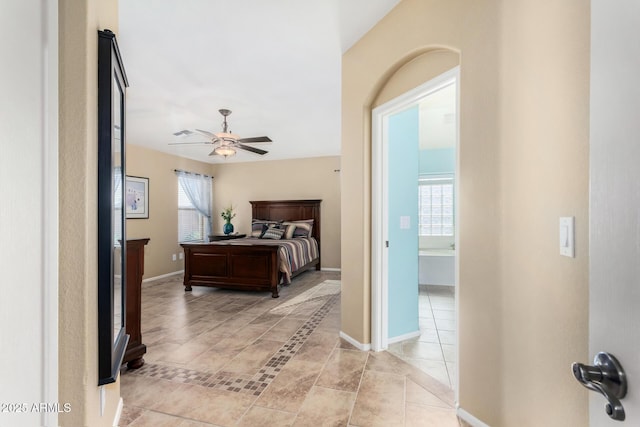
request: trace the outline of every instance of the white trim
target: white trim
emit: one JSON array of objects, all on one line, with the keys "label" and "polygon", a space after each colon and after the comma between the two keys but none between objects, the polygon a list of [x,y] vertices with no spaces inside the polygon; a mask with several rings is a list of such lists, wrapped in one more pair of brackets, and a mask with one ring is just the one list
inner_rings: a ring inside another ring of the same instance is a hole
[{"label": "white trim", "polygon": [[385,132],[383,113],[379,107],[373,110],[372,133],[372,208],[371,216],[372,226],[371,238],[372,236],[371,255],[372,264],[371,271],[371,313],[372,319],[371,323],[372,347],[373,351],[380,351],[387,348],[388,326],[388,306],[382,302],[387,301],[387,279],[383,277],[384,272],[388,271],[388,253],[385,249],[385,241],[388,237],[387,223],[383,219],[388,217],[388,199],[387,186],[382,182],[388,174],[387,162],[382,160],[387,157],[387,144],[383,143],[383,136]]},{"label": "white trim", "polygon": [[416,331],[397,336],[396,337],[388,338],[387,342],[389,345],[398,342],[417,337],[421,335],[420,329]]},{"label": "white trim", "polygon": [[[385,244],[388,239],[388,189],[386,184],[388,175],[388,143],[384,137],[389,116],[408,108],[418,103],[424,98],[455,81],[458,101],[456,118],[458,122],[456,149],[458,154],[459,124],[459,66],[450,70],[372,110],[372,181],[371,234],[372,238],[371,253],[371,323],[372,347],[376,352],[388,348],[388,273],[388,251]],[[459,224],[457,201],[456,197],[456,224]],[[459,268],[456,260],[456,282],[459,275]],[[459,168],[459,155],[456,154],[456,167]],[[455,233],[457,246],[459,233]],[[456,293],[459,287],[456,283]]]},{"label": "white trim", "polygon": [[183,274],[185,270],[179,270],[174,272],[173,272],[153,277],[143,279],[141,283],[145,283],[153,281],[158,280],[176,275]]},{"label": "white trim", "polygon": [[489,425],[483,422],[471,414],[460,407],[458,406],[456,410],[456,412],[457,416],[473,427],[490,427]]},{"label": "white trim", "polygon": [[367,351],[371,350],[371,345],[369,344],[365,344],[361,343],[340,330],[339,336],[346,341],[357,348],[362,351]]},{"label": "white trim", "polygon": [[123,408],[123,399],[122,396],[119,400],[118,404],[113,423],[113,427],[118,427],[120,424],[120,419],[122,414]]},{"label": "white trim", "polygon": [[454,197],[454,243],[455,247],[454,268],[455,272],[454,276],[455,294],[454,306],[455,308],[456,328],[455,332],[456,356],[454,363],[455,370],[454,391],[454,396],[455,402],[459,402],[460,380],[460,369],[459,365],[460,357],[460,330],[459,326],[460,322],[460,288],[459,284],[460,270],[460,258],[459,254],[460,242],[460,235],[459,231],[461,206],[460,205],[460,178],[460,107],[461,103],[460,90],[460,71],[459,66],[455,68],[456,83],[456,129],[455,152]]},{"label": "white trim", "polygon": [[321,271],[336,272],[341,272],[341,268],[321,268]]},{"label": "white trim", "polygon": [[[372,222],[371,271],[371,319],[372,347],[376,352],[388,348],[388,297],[388,254],[384,242],[388,240],[388,191],[387,187],[388,167],[387,163],[388,143],[384,137],[389,116],[418,103],[425,97],[455,81],[457,98],[456,109],[456,174],[454,178],[454,191],[456,195],[460,194],[459,179],[455,179],[460,174],[460,68],[457,66],[424,84],[372,110]],[[459,287],[460,256],[455,256],[455,300],[456,322],[459,317]],[[459,372],[460,349],[459,340],[459,329],[456,327],[456,354],[455,371]],[[456,196],[454,209],[455,213],[454,223],[459,225],[460,205],[458,196]],[[456,375],[454,390],[456,402],[459,400],[460,376]],[[456,253],[459,247],[459,233],[455,232]]]},{"label": "white trim", "polygon": [[[44,31],[43,46],[43,112],[43,177],[44,201],[43,262],[43,347],[46,353],[43,364],[43,402],[58,402],[59,350],[58,336],[59,306],[58,294],[59,290],[59,262],[58,247],[59,239],[58,216],[58,203],[59,194],[58,181],[59,129],[58,40],[58,0],[48,0],[43,2],[42,19]],[[44,425],[58,425],[58,413],[50,412],[43,415]]]}]

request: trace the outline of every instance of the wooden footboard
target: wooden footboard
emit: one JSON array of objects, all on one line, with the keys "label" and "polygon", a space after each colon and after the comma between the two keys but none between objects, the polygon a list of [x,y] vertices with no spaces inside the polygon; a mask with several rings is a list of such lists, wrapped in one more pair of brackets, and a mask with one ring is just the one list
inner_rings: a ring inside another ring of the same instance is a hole
[{"label": "wooden footboard", "polygon": [[185,253],[185,264],[184,285],[186,291],[190,291],[193,285],[207,286],[231,289],[262,291],[271,291],[273,299],[278,297],[278,290],[279,276],[277,254],[278,250],[277,246],[200,244],[186,244],[181,244]]}]

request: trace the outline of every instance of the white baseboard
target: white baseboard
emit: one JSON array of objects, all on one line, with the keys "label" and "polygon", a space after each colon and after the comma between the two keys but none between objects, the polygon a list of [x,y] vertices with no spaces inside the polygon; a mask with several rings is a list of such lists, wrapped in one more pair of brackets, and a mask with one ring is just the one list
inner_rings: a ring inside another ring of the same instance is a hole
[{"label": "white baseboard", "polygon": [[490,427],[489,425],[483,422],[466,411],[458,406],[456,412],[458,417],[460,418],[469,424],[474,427]]},{"label": "white baseboard", "polygon": [[416,331],[405,334],[391,338],[389,338],[387,342],[388,344],[392,344],[398,342],[413,338],[420,336],[421,334],[420,330],[419,330],[417,331]]},{"label": "white baseboard", "polygon": [[119,400],[118,406],[116,412],[114,419],[113,425],[114,427],[118,427],[120,424],[120,419],[122,414],[123,408],[123,399],[122,396]]},{"label": "white baseboard", "polygon": [[357,348],[362,351],[370,351],[371,349],[371,344],[365,344],[361,343],[340,330],[339,336]]},{"label": "white baseboard", "polygon": [[323,267],[322,266],[321,271],[336,272],[341,272],[341,269],[339,268],[327,268]]},{"label": "white baseboard", "polygon": [[142,282],[144,283],[153,281],[165,278],[184,273],[184,270],[180,270],[178,271],[177,271],[161,275],[153,277],[143,279]]}]

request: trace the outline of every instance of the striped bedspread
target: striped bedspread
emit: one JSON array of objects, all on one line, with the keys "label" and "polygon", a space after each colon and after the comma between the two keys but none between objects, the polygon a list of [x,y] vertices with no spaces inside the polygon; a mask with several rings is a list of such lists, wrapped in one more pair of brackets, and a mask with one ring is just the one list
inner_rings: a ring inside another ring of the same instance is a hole
[{"label": "striped bedspread", "polygon": [[258,245],[279,246],[278,255],[279,265],[279,269],[283,274],[282,284],[290,284],[292,273],[296,271],[301,267],[319,257],[317,241],[313,238],[306,238],[284,239],[277,240],[253,238],[243,238],[224,241],[212,242],[216,244],[243,244],[241,245],[253,244]]}]

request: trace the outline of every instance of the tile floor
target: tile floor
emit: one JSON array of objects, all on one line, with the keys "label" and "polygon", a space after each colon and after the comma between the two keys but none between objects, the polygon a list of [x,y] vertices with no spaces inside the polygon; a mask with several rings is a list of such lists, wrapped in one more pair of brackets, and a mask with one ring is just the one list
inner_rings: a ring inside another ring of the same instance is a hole
[{"label": "tile floor", "polygon": [[143,341],[148,347],[143,368],[129,371],[123,367],[121,373],[121,394],[125,402],[120,426],[176,426],[180,427],[215,426],[455,426],[466,425],[455,416],[452,391],[448,387],[389,352],[362,352],[339,338],[340,318],[339,273],[313,271],[302,274],[290,286],[282,288],[279,299],[272,299],[269,293],[242,292],[195,287],[192,292],[184,293],[181,275],[142,285],[142,325]]},{"label": "tile floor", "polygon": [[389,345],[389,351],[409,363],[413,365],[452,388],[455,384],[456,333],[455,310],[455,286],[446,286],[420,285],[419,298],[419,323],[421,336]]}]

